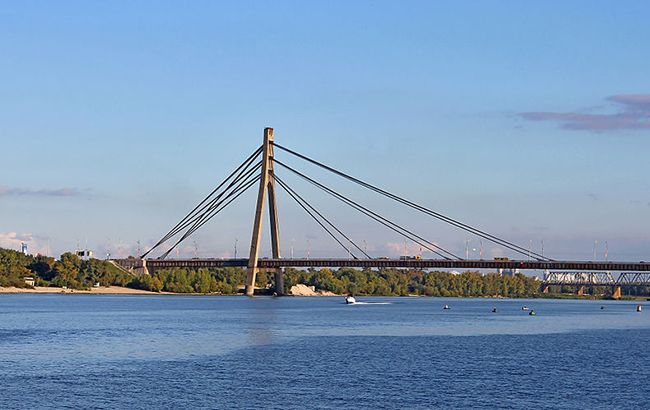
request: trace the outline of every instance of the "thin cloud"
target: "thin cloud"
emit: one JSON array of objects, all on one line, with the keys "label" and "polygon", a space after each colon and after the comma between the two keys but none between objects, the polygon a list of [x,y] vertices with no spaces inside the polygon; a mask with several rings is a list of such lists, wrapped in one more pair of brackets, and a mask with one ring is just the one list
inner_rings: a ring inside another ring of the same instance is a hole
[{"label": "thin cloud", "polygon": [[570,130],[584,130],[596,132],[601,132],[613,130],[629,130],[650,129],[650,94],[621,94],[607,97],[606,100],[616,105],[618,109],[617,112],[612,113],[596,114],[582,113],[577,111],[567,112],[522,112],[517,115],[525,120],[534,121],[545,121],[558,123],[562,128]]},{"label": "thin cloud", "polygon": [[0,186],[0,197],[7,196],[30,196],[53,197],[70,197],[81,196],[84,192],[76,188],[70,188],[68,187],[52,189],[33,189],[10,187]]}]

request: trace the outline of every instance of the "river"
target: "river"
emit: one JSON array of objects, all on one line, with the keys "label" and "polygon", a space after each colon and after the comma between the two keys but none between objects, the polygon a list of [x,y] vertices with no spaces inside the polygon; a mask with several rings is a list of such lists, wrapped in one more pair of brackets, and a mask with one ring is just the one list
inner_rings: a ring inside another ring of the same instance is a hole
[{"label": "river", "polygon": [[[0,295],[0,408],[283,408],[402,408],[406,409],[433,408],[650,408],[650,301],[642,313],[635,312],[636,303],[611,301],[361,297],[363,304],[345,305],[342,298],[155,296],[65,295],[19,295]],[[521,309],[525,304],[537,313],[534,317]]]}]

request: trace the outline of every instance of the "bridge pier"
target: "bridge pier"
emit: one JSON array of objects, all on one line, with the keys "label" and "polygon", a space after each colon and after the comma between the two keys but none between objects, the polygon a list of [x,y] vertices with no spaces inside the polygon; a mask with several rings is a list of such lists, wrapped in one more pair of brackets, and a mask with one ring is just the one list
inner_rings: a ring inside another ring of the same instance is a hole
[{"label": "bridge pier", "polygon": [[548,294],[550,289],[549,290],[550,286],[543,286],[542,293],[547,294]]},{"label": "bridge pier", "polygon": [[134,274],[139,275],[150,275],[150,273],[147,267],[147,263],[146,259],[138,259],[133,266],[132,270]]},{"label": "bridge pier", "polygon": [[577,295],[580,296],[584,296],[585,292],[585,286],[579,286],[577,291]]},{"label": "bridge pier", "polygon": [[[275,259],[280,259],[279,229],[278,224],[277,206],[273,158],[273,143],[274,137],[272,128],[265,128],[264,133],[262,167],[260,182],[253,228],[245,288],[245,296],[253,296],[254,292],[256,275],[259,271],[258,263],[259,249],[264,212],[265,200],[268,193],[272,256]],[[278,296],[284,293],[282,268],[274,270],[276,287],[275,291]]]},{"label": "bridge pier", "polygon": [[618,300],[622,298],[621,286],[615,286],[613,287],[612,298]]}]

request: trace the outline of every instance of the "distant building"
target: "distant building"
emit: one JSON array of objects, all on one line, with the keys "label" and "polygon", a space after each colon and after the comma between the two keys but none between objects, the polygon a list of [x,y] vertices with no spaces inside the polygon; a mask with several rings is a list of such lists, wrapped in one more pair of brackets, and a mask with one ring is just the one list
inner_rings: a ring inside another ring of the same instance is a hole
[{"label": "distant building", "polygon": [[35,279],[32,277],[23,277],[25,284],[32,286],[35,286]]},{"label": "distant building", "polygon": [[499,268],[498,271],[499,275],[504,276],[513,276],[516,274],[520,273],[520,269],[509,269]]},{"label": "distant building", "polygon": [[93,252],[90,250],[86,249],[84,250],[76,250],[75,253],[77,256],[84,260],[87,260],[93,257]]}]

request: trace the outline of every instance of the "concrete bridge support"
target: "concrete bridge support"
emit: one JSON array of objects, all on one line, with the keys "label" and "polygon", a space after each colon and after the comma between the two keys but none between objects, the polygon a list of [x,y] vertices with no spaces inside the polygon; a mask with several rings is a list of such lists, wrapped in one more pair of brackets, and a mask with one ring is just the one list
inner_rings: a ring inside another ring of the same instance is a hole
[{"label": "concrete bridge support", "polygon": [[618,300],[622,298],[621,286],[614,286],[613,289],[612,294],[612,298]]},{"label": "concrete bridge support", "polygon": [[[245,294],[251,297],[254,293],[255,282],[256,276],[259,271],[258,264],[259,250],[264,212],[265,200],[268,193],[270,226],[271,234],[271,243],[272,255],[274,259],[280,259],[280,249],[276,194],[273,159],[273,128],[264,128],[264,134],[262,168],[252,235],[245,289]],[[276,287],[275,293],[282,296],[284,287],[282,268],[277,268],[274,273]]]},{"label": "concrete bridge support", "polygon": [[584,296],[585,292],[585,286],[579,286],[577,291],[577,295],[580,296]]},{"label": "concrete bridge support", "polygon": [[138,259],[135,263],[132,269],[134,274],[139,275],[150,275],[150,273],[147,267],[147,263],[146,259]]}]

